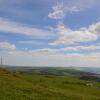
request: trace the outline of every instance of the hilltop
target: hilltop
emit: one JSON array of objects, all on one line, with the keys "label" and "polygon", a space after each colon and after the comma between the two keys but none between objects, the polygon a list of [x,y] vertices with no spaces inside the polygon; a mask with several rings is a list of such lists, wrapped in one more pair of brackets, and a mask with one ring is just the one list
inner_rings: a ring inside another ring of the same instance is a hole
[{"label": "hilltop", "polygon": [[[8,71],[4,69],[0,69],[0,100],[99,100],[100,98],[100,83],[99,83],[95,81],[90,81],[80,80],[79,77],[75,76],[68,75],[64,76],[56,75],[52,74],[39,74],[32,72],[32,73],[16,71]],[[88,86],[89,83],[93,83],[93,85],[92,86]]]}]

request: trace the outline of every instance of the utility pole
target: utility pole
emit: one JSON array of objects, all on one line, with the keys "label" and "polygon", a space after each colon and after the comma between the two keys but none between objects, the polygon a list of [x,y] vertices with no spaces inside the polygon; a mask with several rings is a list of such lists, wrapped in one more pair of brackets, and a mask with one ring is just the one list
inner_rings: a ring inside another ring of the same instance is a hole
[{"label": "utility pole", "polygon": [[2,55],[1,58],[1,67],[3,64]]}]

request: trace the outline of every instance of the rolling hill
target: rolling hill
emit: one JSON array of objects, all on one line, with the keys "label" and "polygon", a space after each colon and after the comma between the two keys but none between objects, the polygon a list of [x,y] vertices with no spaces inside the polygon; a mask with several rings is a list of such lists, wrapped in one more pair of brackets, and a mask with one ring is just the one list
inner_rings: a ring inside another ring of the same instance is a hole
[{"label": "rolling hill", "polygon": [[[92,80],[85,81],[87,80],[82,80],[78,77],[73,75],[64,75],[48,74],[44,74],[37,73],[33,71],[30,73],[29,73],[25,71],[10,71],[1,68],[0,71],[0,100],[100,100],[100,83]],[[93,85],[87,85],[91,83]]]}]

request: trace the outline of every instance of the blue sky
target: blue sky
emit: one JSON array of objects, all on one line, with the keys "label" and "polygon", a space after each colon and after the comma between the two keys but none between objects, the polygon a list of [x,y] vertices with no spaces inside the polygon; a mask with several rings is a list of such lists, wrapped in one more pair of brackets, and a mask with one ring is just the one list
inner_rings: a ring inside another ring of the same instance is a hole
[{"label": "blue sky", "polygon": [[99,67],[100,63],[99,61],[100,57],[100,5],[100,1],[98,0],[44,0],[0,0],[0,56],[4,56],[3,57],[4,64],[11,65],[16,65],[37,66],[70,66],[89,67]]}]

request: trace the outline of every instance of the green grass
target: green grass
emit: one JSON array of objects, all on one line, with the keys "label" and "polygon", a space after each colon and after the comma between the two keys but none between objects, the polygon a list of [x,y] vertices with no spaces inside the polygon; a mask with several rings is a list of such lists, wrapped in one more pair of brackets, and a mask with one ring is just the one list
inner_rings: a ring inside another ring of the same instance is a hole
[{"label": "green grass", "polygon": [[96,83],[92,86],[86,86],[87,82],[88,81],[83,81],[77,78],[78,77],[67,76],[63,76],[47,75],[29,74],[25,73],[15,74],[10,72],[4,71],[0,71],[0,100],[100,100],[100,83]]}]

